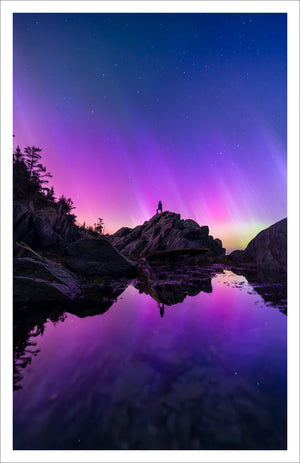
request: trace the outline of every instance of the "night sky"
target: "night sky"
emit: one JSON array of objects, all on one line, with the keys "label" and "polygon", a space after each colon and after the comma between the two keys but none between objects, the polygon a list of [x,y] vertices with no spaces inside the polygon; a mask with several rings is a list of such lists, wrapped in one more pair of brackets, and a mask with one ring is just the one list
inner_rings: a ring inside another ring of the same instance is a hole
[{"label": "night sky", "polygon": [[184,219],[192,218],[202,225],[208,225],[213,236],[220,238],[228,251],[244,247],[258,232],[287,215],[286,60],[286,14],[235,13],[211,14],[73,14],[19,14],[14,14],[14,146],[36,145],[42,148],[42,161],[53,175],[52,182],[57,198],[62,194],[73,199],[78,223],[94,224],[99,216],[105,221],[105,232],[112,233],[122,226],[135,226],[149,219],[156,211],[158,200],[162,201],[163,209],[180,213]]}]

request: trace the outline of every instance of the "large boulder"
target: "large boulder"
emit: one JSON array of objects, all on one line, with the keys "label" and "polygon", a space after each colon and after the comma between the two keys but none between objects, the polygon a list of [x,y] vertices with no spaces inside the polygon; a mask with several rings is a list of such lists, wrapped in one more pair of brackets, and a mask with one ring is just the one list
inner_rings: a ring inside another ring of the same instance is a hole
[{"label": "large boulder", "polygon": [[79,285],[75,277],[69,271],[58,264],[46,259],[24,257],[22,258],[15,258],[13,268],[14,272],[13,287],[13,292],[14,302],[22,304],[33,302],[64,301],[73,300],[80,292]]},{"label": "large boulder", "polygon": [[64,262],[67,267],[79,274],[86,277],[107,275],[112,277],[135,276],[137,272],[137,265],[126,258],[107,240],[104,237],[99,239],[81,239],[71,244],[66,248]]},{"label": "large boulder", "polygon": [[233,251],[228,259],[234,263],[249,263],[266,272],[276,273],[277,272],[285,274],[287,273],[287,218],[285,218],[262,231],[253,239],[249,243],[244,251]]},{"label": "large boulder", "polygon": [[132,258],[138,258],[143,257],[158,251],[164,251],[184,249],[202,249],[207,248],[216,256],[225,255],[225,250],[222,246],[221,240],[215,239],[209,235],[209,230],[208,226],[201,226],[191,219],[181,220],[180,215],[172,212],[167,211],[160,214],[157,214],[143,224],[132,229],[124,227],[108,238],[112,244],[123,254]]}]

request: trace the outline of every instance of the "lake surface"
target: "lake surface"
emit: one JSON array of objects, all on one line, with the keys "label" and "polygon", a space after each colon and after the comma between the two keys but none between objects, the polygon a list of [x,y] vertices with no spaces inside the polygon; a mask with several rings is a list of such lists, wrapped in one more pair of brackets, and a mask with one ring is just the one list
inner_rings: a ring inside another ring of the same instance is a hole
[{"label": "lake surface", "polygon": [[[44,323],[33,323],[27,336],[14,336],[17,346],[16,375],[14,398],[14,449],[40,450],[164,449],[168,450],[185,449],[205,450],[214,449],[287,449],[287,397],[287,318],[280,307],[265,301],[269,293],[263,298],[245,278],[225,270],[206,280],[204,286],[187,291],[186,287],[167,285],[153,287],[150,294],[141,293],[130,284],[105,313],[82,318],[70,313],[58,314],[56,323],[46,318]],[[172,305],[166,305],[172,298],[172,291],[182,302]]]}]

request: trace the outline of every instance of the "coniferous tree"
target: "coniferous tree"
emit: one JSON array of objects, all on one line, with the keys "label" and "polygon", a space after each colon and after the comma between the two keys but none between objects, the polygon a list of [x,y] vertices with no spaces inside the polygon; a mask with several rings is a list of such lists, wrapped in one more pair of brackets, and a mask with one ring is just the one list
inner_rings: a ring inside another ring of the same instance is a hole
[{"label": "coniferous tree", "polygon": [[13,175],[14,199],[24,201],[33,200],[35,205],[41,201],[56,208],[60,207],[61,211],[68,216],[68,222],[75,224],[76,215],[70,213],[75,207],[71,198],[66,198],[63,194],[57,201],[54,195],[54,190],[53,186],[50,188],[45,186],[48,182],[48,178],[52,177],[44,165],[40,162],[41,156],[41,149],[34,146],[25,148],[23,154],[19,146],[18,145],[13,154]]},{"label": "coniferous tree", "polygon": [[59,199],[58,203],[61,207],[63,212],[68,213],[72,212],[70,211],[76,208],[73,206],[73,202],[70,197],[67,199],[63,194]]},{"label": "coniferous tree", "polygon": [[24,154],[22,153],[20,148],[19,145],[18,145],[13,154],[13,160],[14,164],[24,162]]},{"label": "coniferous tree", "polygon": [[51,202],[55,202],[54,190],[53,185],[51,188],[47,188],[47,190],[46,199]]},{"label": "coniferous tree", "polygon": [[52,176],[47,170],[45,166],[40,163],[41,155],[40,156],[41,149],[34,146],[31,147],[27,146],[24,151],[25,151],[25,164],[29,173],[30,181],[31,185],[31,189],[33,193],[43,192],[46,188],[43,185],[48,182],[48,178],[51,178]]},{"label": "coniferous tree", "polygon": [[95,230],[101,235],[103,234],[104,224],[104,222],[102,218],[98,218],[98,221],[96,225],[95,223]]},{"label": "coniferous tree", "polygon": [[19,198],[24,198],[29,196],[30,192],[30,176],[25,161],[25,157],[18,145],[13,154],[13,187],[14,197]]},{"label": "coniferous tree", "polygon": [[30,177],[31,176],[33,171],[35,167],[36,168],[38,163],[41,158],[41,155],[39,154],[42,150],[41,149],[34,146],[30,147],[28,146],[24,149],[26,158],[25,162],[29,172]]}]

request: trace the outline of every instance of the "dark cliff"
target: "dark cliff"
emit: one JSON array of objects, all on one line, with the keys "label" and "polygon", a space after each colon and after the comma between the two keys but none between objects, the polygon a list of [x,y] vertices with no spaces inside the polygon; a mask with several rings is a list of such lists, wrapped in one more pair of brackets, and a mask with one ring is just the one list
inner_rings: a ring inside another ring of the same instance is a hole
[{"label": "dark cliff", "polygon": [[229,256],[229,260],[235,263],[253,263],[257,268],[267,272],[278,272],[283,274],[287,274],[287,218],[285,218],[272,225],[266,229],[261,231],[256,237],[251,240],[244,251],[235,251]]}]

